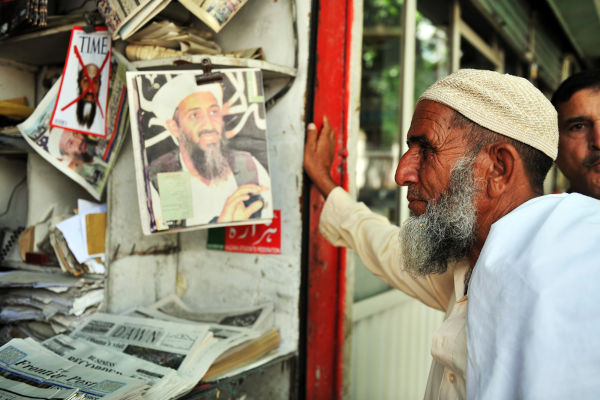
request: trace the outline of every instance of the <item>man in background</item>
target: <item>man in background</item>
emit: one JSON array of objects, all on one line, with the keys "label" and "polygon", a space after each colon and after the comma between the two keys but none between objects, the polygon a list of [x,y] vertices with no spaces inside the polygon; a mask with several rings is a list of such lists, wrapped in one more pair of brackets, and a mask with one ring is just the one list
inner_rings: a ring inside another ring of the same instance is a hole
[{"label": "man in background", "polygon": [[560,170],[568,179],[570,183],[569,192],[576,192],[600,199],[600,70],[595,70],[574,74],[563,82],[553,95],[552,102],[558,113],[558,122],[560,135],[558,156],[556,162]]}]

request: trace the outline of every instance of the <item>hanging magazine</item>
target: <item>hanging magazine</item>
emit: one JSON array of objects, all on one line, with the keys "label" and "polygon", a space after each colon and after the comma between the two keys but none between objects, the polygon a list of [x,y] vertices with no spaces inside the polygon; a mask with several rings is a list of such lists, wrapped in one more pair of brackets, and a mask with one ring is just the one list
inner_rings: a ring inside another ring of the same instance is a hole
[{"label": "hanging magazine", "polygon": [[50,123],[50,126],[85,134],[106,137],[106,115],[108,103],[111,48],[111,38],[106,28],[98,28],[94,31],[89,33],[85,32],[82,27],[75,26],[72,31],[68,52],[64,67],[57,99]]},{"label": "hanging magazine", "polygon": [[112,68],[109,100],[107,110],[107,136],[103,138],[83,134],[59,128],[51,128],[49,122],[56,102],[60,81],[56,82],[42,100],[28,119],[17,126],[19,131],[36,152],[62,172],[85,188],[97,201],[101,199],[110,171],[116,160],[116,156],[125,136],[124,132],[128,125],[125,78],[125,66],[116,63]]},{"label": "hanging magazine", "polygon": [[235,15],[246,3],[249,0],[179,0],[185,7],[203,22],[216,32],[218,33]]},{"label": "hanging magazine", "polygon": [[231,69],[205,76],[201,71],[157,72],[127,72],[128,88],[139,203],[143,232],[147,234],[163,231],[270,222],[273,216],[273,209],[267,152],[266,119],[261,71],[257,69]]}]

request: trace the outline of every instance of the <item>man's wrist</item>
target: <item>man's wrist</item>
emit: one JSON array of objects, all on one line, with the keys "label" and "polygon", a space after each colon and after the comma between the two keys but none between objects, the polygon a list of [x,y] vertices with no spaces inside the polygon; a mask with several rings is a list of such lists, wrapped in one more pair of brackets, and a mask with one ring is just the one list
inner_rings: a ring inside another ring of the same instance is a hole
[{"label": "man's wrist", "polygon": [[329,180],[329,181],[323,183],[322,185],[318,186],[319,191],[320,191],[324,198],[327,198],[330,193],[334,189],[338,186],[333,180]]},{"label": "man's wrist", "polygon": [[318,179],[311,179],[313,184],[320,193],[326,198],[333,189],[338,186],[329,175],[325,175],[327,176],[318,177]]}]

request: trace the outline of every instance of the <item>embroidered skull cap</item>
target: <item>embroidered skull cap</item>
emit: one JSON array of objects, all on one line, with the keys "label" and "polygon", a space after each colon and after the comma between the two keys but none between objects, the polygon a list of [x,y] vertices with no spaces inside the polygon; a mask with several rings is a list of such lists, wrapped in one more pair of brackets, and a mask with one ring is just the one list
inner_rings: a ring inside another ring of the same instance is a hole
[{"label": "embroidered skull cap", "polygon": [[461,69],[456,72],[442,78],[432,85],[420,96],[418,101],[431,100],[445,105],[457,111],[470,120],[490,130],[529,145],[541,151],[555,160],[558,152],[558,132],[557,113],[549,100],[529,81],[523,78],[487,70]]}]

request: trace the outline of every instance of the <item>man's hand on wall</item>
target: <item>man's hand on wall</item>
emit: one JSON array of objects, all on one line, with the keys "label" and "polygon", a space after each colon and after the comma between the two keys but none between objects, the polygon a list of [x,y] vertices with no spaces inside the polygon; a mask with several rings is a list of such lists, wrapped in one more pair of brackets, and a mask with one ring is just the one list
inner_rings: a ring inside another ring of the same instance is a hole
[{"label": "man's hand on wall", "polygon": [[331,177],[330,170],[333,161],[335,144],[334,132],[330,127],[327,117],[324,117],[321,131],[319,132],[315,124],[311,122],[307,127],[307,137],[304,155],[304,167],[306,172],[322,195],[325,197],[337,186]]}]

